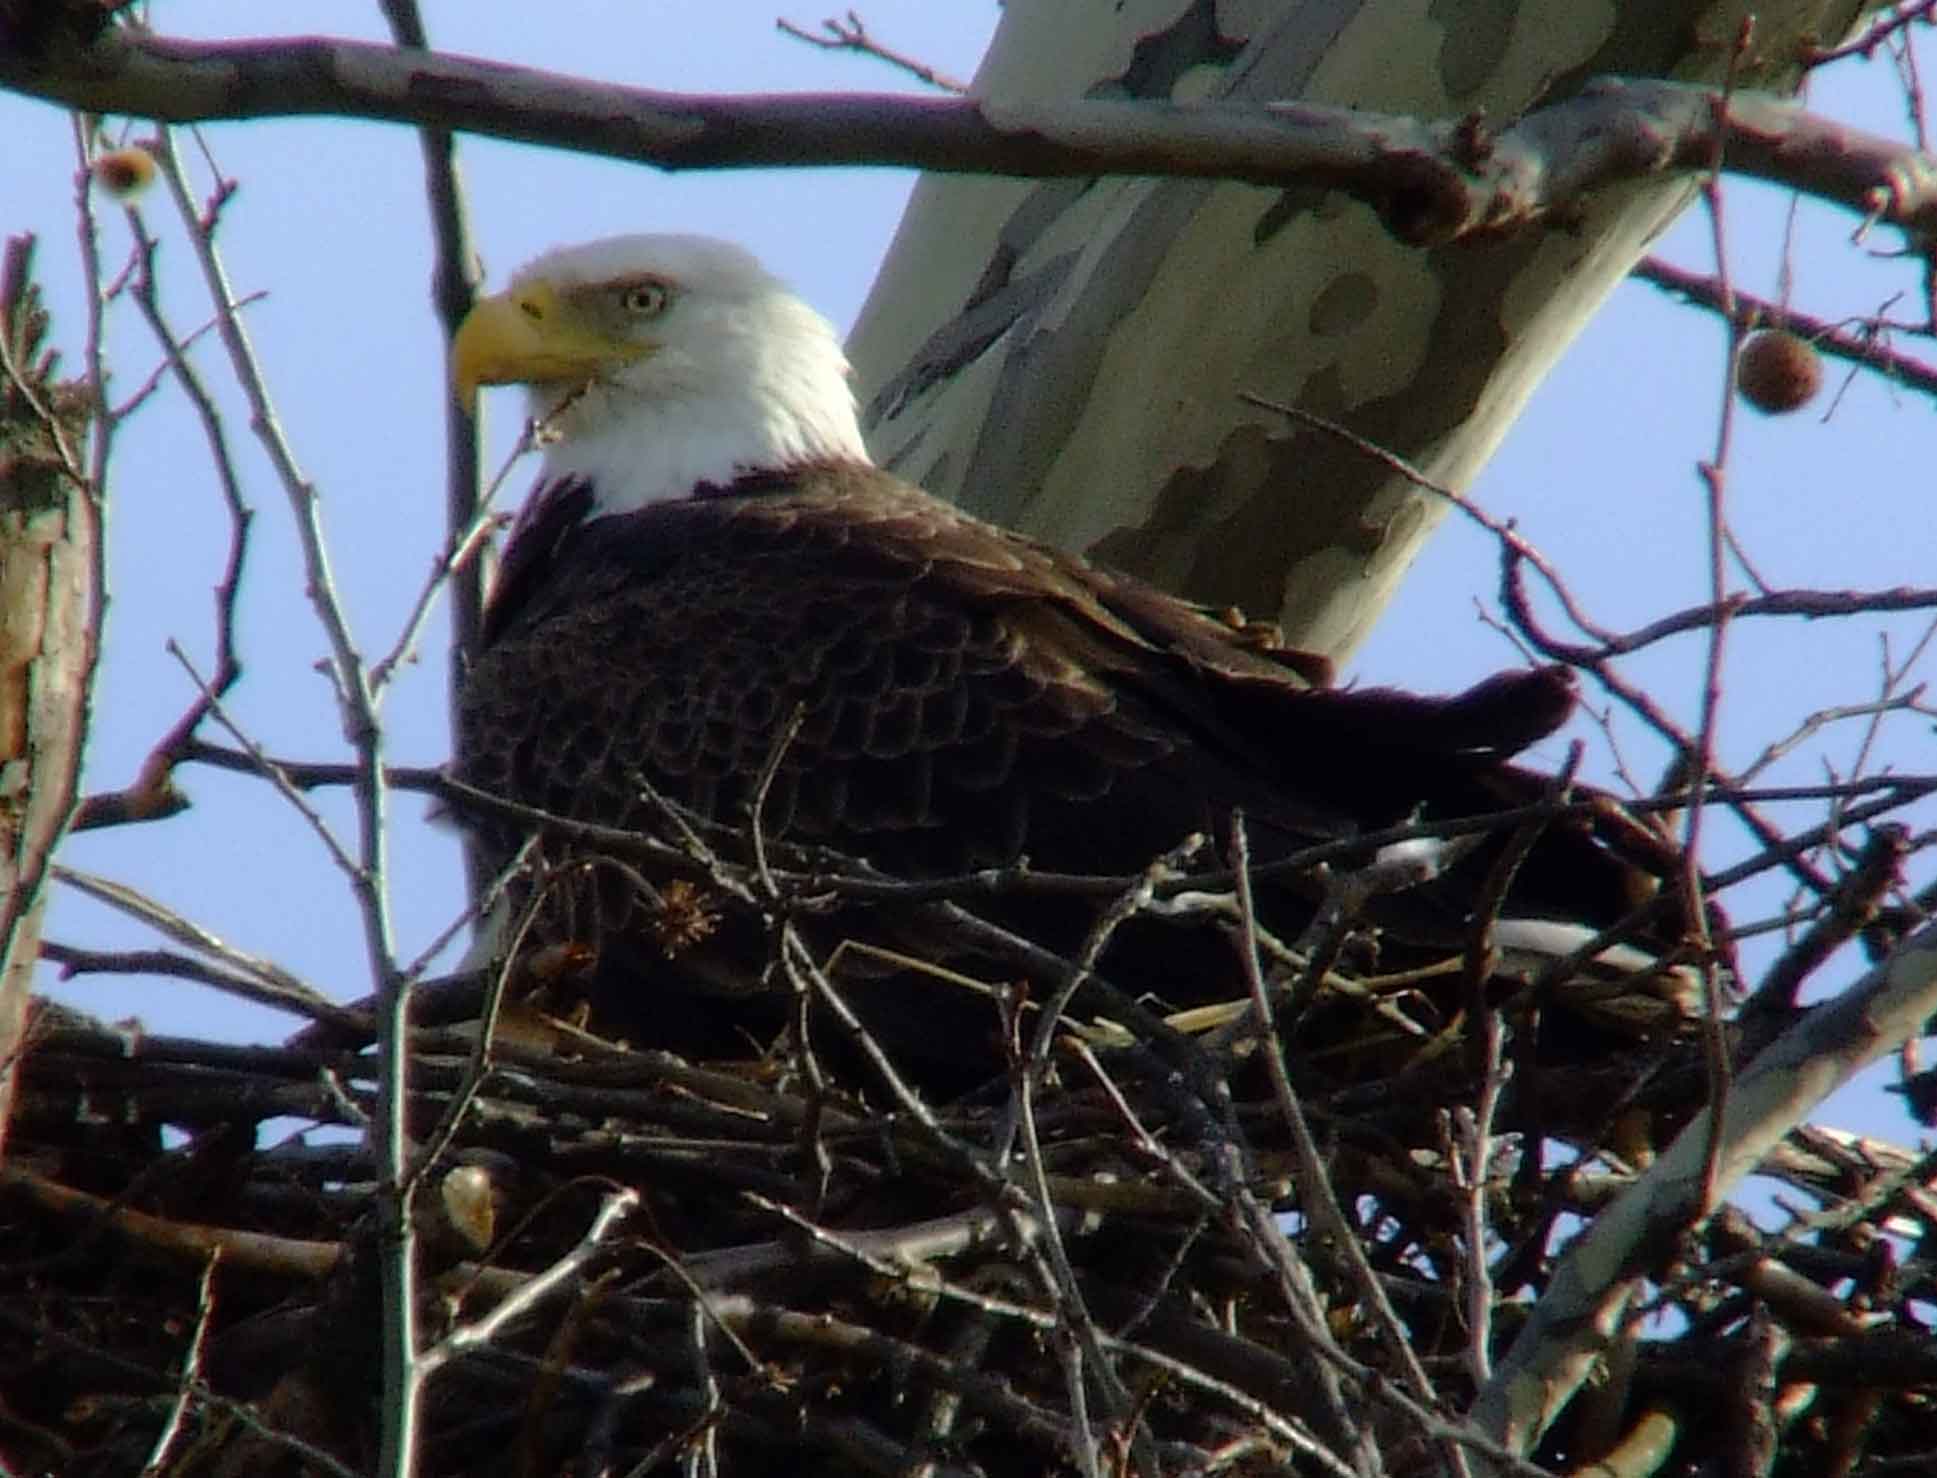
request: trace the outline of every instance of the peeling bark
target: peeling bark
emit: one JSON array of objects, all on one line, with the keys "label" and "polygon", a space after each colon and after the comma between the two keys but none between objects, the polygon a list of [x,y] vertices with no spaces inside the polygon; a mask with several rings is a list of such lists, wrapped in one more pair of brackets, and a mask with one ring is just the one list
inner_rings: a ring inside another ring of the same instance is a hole
[{"label": "peeling bark", "polygon": [[[1241,404],[1241,390],[1316,411],[1407,458],[1440,483],[1464,489],[1567,343],[1694,192],[1686,178],[1606,189],[1562,229],[1419,248],[1396,239],[1368,206],[1335,191],[1172,180],[1020,181],[927,176],[919,186],[851,341],[875,452],[908,477],[985,515],[1206,600],[1281,615],[1294,642],[1342,657],[1364,636],[1444,508],[1332,439]],[[1011,106],[1084,96],[1257,102],[1294,99],[1432,118],[1475,118],[1509,122],[1531,108],[1570,97],[1602,73],[1716,83],[1729,76],[1741,10],[1717,4],[1423,4],[1416,0],[1197,0],[1078,7],[1063,0],[1012,0],[975,82],[976,95]],[[1863,8],[1852,0],[1790,0],[1758,7],[1755,39],[1731,70],[1737,87],[1793,89],[1803,41],[1843,35]]]},{"label": "peeling bark", "polygon": [[46,318],[28,281],[33,239],[10,239],[0,283],[0,333],[5,333],[4,371],[0,371],[0,1149],[4,1148],[19,1055],[24,1047],[31,977],[37,957],[47,864],[74,810],[90,685],[98,646],[99,586],[99,520],[89,492],[68,475],[85,420],[77,393],[53,380],[54,358],[38,354]]}]

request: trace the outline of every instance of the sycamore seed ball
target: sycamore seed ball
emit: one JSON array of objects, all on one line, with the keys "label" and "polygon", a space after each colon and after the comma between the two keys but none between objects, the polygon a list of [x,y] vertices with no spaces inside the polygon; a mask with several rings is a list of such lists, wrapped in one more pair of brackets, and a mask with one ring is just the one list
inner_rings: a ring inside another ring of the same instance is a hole
[{"label": "sycamore seed ball", "polygon": [[1761,330],[1749,336],[1743,343],[1737,360],[1736,385],[1747,402],[1767,414],[1794,413],[1813,399],[1822,385],[1823,371],[1820,355],[1806,339],[1785,330]]},{"label": "sycamore seed ball", "polygon": [[144,147],[130,146],[105,152],[96,157],[91,167],[96,182],[111,196],[119,201],[130,201],[145,191],[155,178],[156,166],[152,156]]}]

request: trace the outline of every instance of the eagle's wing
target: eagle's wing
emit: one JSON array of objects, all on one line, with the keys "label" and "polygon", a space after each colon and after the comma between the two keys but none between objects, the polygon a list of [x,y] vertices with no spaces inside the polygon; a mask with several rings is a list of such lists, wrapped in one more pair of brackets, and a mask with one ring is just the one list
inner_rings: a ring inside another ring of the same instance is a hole
[{"label": "eagle's wing", "polygon": [[[1266,862],[1305,844],[1425,814],[1471,816],[1539,799],[1547,782],[1505,758],[1564,719],[1571,691],[1551,672],[1509,674],[1452,698],[1310,688],[1298,663],[1213,613],[989,527],[874,470],[839,467],[579,524],[568,487],[552,500],[561,526],[528,518],[513,543],[459,714],[459,775],[480,788],[568,817],[631,828],[654,823],[639,781],[720,822],[743,823],[763,769],[773,766],[761,818],[768,835],[831,845],[901,876],[934,876],[1026,856],[1040,870],[1130,875],[1194,830],[1220,834],[1238,807],[1249,817],[1254,858]],[[555,877],[537,937],[594,943],[601,963],[593,995],[659,1044],[708,1056],[778,1030],[785,1015],[761,986],[765,941],[729,932],[667,960],[634,885],[613,869]],[[1521,871],[1511,909],[1602,927],[1654,886],[1647,833],[1612,810],[1607,818],[1550,827]],[[868,998],[871,1024],[899,1049],[979,1077],[993,1058],[956,1040],[985,1041],[990,1012],[947,991],[883,989]],[[1222,998],[1239,988],[1195,938],[1159,927],[1123,933],[1104,970],[1177,1005]],[[1377,922],[1428,952],[1458,947],[1498,843],[1461,859],[1441,882],[1390,901]],[[1061,951],[1076,950],[1092,918],[1087,905],[1024,897],[1000,902],[1002,920]],[[1293,878],[1260,895],[1267,924],[1295,933],[1310,907]],[[512,827],[475,822],[499,863],[523,840]],[[897,940],[892,916],[829,925]]]},{"label": "eagle's wing", "polygon": [[805,471],[558,531],[521,527],[462,706],[459,769],[473,783],[570,816],[624,825],[641,819],[636,774],[707,815],[736,820],[797,712],[798,728],[780,754],[763,815],[772,831],[846,847],[889,867],[931,873],[1028,854],[1039,866],[1129,872],[1191,830],[1216,829],[1235,805],[1287,836],[1325,837],[1400,820],[1421,804],[1484,804],[1469,781],[1564,720],[1572,695],[1552,672],[1513,673],[1453,699],[1310,688],[1297,661],[1201,608],[979,522],[875,469],[840,467]]}]

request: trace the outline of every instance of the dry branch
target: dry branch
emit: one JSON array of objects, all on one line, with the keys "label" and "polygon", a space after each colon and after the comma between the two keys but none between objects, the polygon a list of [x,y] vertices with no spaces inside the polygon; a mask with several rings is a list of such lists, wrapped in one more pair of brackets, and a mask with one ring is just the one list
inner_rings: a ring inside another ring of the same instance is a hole
[{"label": "dry branch", "polygon": [[[1120,1451],[1152,1473],[1203,1472],[1246,1444],[1335,1473],[1369,1460],[1539,1472],[1461,1415],[1476,1360],[1459,1290],[1481,1258],[1506,1380],[1582,1281],[1546,1249],[1553,1214],[1569,1210],[1635,1233],[1618,1258],[1628,1277],[1695,1215],[1653,1189],[1694,1196],[1706,1134],[1698,1117],[1647,1176],[1587,1173],[1615,1104],[1679,1126],[1700,1109],[1704,1080],[1693,1018],[1608,1039],[1586,1060],[1553,1061],[1524,1017],[1476,1003],[1455,956],[1444,982],[1377,987],[1352,952],[1309,942],[1335,964],[1316,982],[1296,951],[1262,955],[1248,1010],[1291,995],[1298,1010],[1272,1021],[1285,1076],[1246,1066],[1258,1034],[1139,1024],[1132,1001],[1105,1008],[1137,1034],[1071,1017],[1034,1083],[930,1105],[906,1087],[882,1099],[876,1068],[823,1058],[814,1077],[786,1039],[749,1061],[696,1065],[571,1033],[519,1037],[515,982],[488,1056],[463,1032],[425,1025],[414,1032],[410,1125],[424,1183],[481,1189],[496,1236],[484,1253],[424,1195],[420,1247],[435,1384],[419,1442],[426,1473],[490,1470],[509,1442],[561,1458],[594,1431],[616,1465],[674,1452],[709,1431],[721,1473],[782,1473],[807,1450],[839,1462],[856,1451],[963,1473],[1034,1473],[1045,1459],[1110,1473]],[[124,1432],[145,1453],[178,1406],[184,1442],[203,1440],[238,1401],[354,1469],[372,1461],[377,1280],[383,1160],[375,1145],[254,1149],[246,1127],[283,1113],[358,1125],[378,1100],[369,1029],[311,1028],[287,1048],[222,1048],[72,1025],[49,1028],[30,1062],[19,1131],[26,1153],[93,1165],[86,1190],[37,1171],[0,1184],[0,1263],[41,1270],[31,1288],[0,1279],[0,1318],[54,1348],[142,1353],[154,1402]],[[1936,1386],[1914,1344],[1913,1301],[1937,1294],[1937,1267],[1912,1258],[1883,1279],[1842,1234],[1892,1217],[1912,1234],[1937,1222],[1929,1159],[1788,1128],[1825,1083],[1914,1025],[1937,994],[1937,951],[1927,928],[1861,989],[1803,1018],[1742,1072],[1731,1096],[1723,1165],[1765,1168],[1834,1213],[1810,1238],[1709,1238],[1708,1260],[1663,1283],[1658,1299],[1690,1320],[1686,1338],[1635,1346],[1633,1379],[1610,1395],[1609,1431],[1703,1440],[1653,1417],[1752,1368],[1742,1329],[1709,1316],[1714,1288],[1761,1299],[1787,1339],[1776,1384],[1807,1378],[1878,1403],[1853,1452],[1905,1453]],[[842,882],[835,859],[769,843],[757,856],[726,829],[676,825],[660,851],[719,883],[719,907],[763,912],[811,875],[822,893]],[[1517,1175],[1447,1151],[1441,1106],[1485,1102],[1496,1157],[1520,1156]],[[1101,933],[1128,910],[1160,906],[1150,878],[1083,880]],[[962,907],[917,899],[937,959],[990,936]],[[1014,964],[1047,1002],[1083,965],[1017,938]],[[141,1345],[86,1319],[106,1279],[146,1328],[177,1331]],[[1438,1049],[1368,1008],[1379,991],[1401,991]],[[792,961],[830,1010],[854,987],[804,953]],[[185,1339],[206,1322],[205,1383],[180,1402]],[[295,1413],[248,1381],[246,1370],[277,1371],[307,1394]],[[133,1248],[156,1270],[138,1290],[102,1268]],[[68,1361],[61,1409],[87,1410],[86,1364]],[[1575,1450],[1566,1424],[1526,1450],[1546,1463]],[[640,1198],[623,1227],[600,1225],[616,1185]],[[278,1356],[264,1352],[272,1315],[302,1331]],[[1578,1162],[1528,1153],[1535,1132],[1573,1147]],[[886,900],[883,881],[848,863],[858,898]],[[1542,1008],[1550,1021],[1578,1004],[1558,986]],[[193,1135],[170,1151],[150,1131],[164,1122]],[[212,1247],[223,1255],[208,1299],[199,1286]]]},{"label": "dry branch", "polygon": [[1636,1279],[1671,1250],[1676,1239],[1715,1208],[1709,1197],[1726,1194],[1827,1096],[1864,1066],[1920,1033],[1937,1008],[1937,923],[1905,940],[1894,954],[1839,996],[1810,1012],[1755,1058],[1732,1088],[1727,1117],[1720,1126],[1718,1172],[1712,1180],[1703,1173],[1709,1150],[1711,1110],[1703,1110],[1660,1159],[1573,1243],[1543,1298],[1472,1410],[1475,1421],[1518,1451],[1529,1450],[1591,1371],[1624,1316]]},{"label": "dry branch", "polygon": [[1616,182],[1704,169],[1722,146],[1730,170],[1773,180],[1920,235],[1937,229],[1937,162],[1891,141],[1808,113],[1779,99],[1648,80],[1604,80],[1495,132],[1476,118],[1434,122],[1309,103],[1191,105],[1093,100],[1042,105],[989,99],[810,94],[720,98],[597,84],[507,64],[405,48],[316,38],[208,43],[109,26],[84,47],[52,42],[44,53],[0,52],[0,86],[80,109],[180,123],[287,116],[357,117],[476,134],[681,169],[866,165],[1041,178],[1152,174],[1339,188],[1373,205],[1399,238],[1420,245],[1518,228],[1557,214]]}]

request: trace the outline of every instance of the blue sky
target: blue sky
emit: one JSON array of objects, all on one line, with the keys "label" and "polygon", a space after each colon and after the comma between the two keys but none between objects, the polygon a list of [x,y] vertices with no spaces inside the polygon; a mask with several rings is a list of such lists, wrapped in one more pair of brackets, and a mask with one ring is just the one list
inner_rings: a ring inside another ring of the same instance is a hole
[{"label": "blue sky", "polygon": [[[387,650],[442,538],[442,351],[426,293],[430,267],[417,140],[408,130],[311,118],[208,130],[215,157],[243,186],[226,211],[222,243],[239,289],[269,292],[248,317],[300,461],[319,487],[346,603],[365,652]],[[1713,452],[1726,340],[1717,323],[1637,283],[1621,288],[1546,383],[1472,493],[1546,549],[1603,623],[1622,628],[1706,598],[1702,495],[1695,465]],[[473,139],[462,150],[476,237],[492,280],[557,242],[640,229],[702,231],[743,240],[840,324],[853,320],[913,179],[903,172],[807,170],[684,175]],[[1828,588],[1930,583],[1937,565],[1937,430],[1930,403],[1862,377],[1823,415],[1739,416],[1729,463],[1736,530],[1773,584]],[[192,694],[162,642],[174,636],[205,664],[211,647],[210,597],[227,534],[198,433],[171,393],[128,425],[112,487],[111,622],[89,755],[89,788],[120,786]],[[350,895],[299,818],[258,783],[195,768],[182,774],[196,808],[162,824],[74,838],[62,860],[126,880],[340,997],[368,989]],[[774,31],[776,12],[811,25],[820,13],[725,0],[708,7],[588,7],[597,23],[532,26],[523,7],[427,6],[433,41],[444,48],[675,91],[915,88],[879,64],[815,51]],[[229,430],[260,518],[241,618],[247,672],[233,711],[271,753],[343,758],[332,697],[312,666],[326,645],[305,605],[288,509],[232,398]],[[1871,697],[1883,631],[1904,651],[1923,625],[1914,615],[1887,622],[1742,624],[1732,633],[1721,754],[1737,766],[1811,710]],[[1365,681],[1453,689],[1517,658],[1474,614],[1496,583],[1492,540],[1450,519],[1349,672]],[[0,95],[0,229],[36,231],[62,343],[79,352],[71,126],[55,109]],[[1899,317],[1918,315],[1914,274],[1851,243],[1849,218],[1805,207],[1798,222],[1795,305],[1827,317],[1867,314],[1900,291]],[[156,1030],[276,1038],[288,1024],[182,983],[90,978],[63,993],[104,1016],[140,1015]],[[402,953],[412,956],[459,907],[456,847],[423,824],[419,800],[396,802],[394,891]],[[881,37],[957,75],[970,74],[999,12],[984,3],[880,0],[864,16]],[[375,7],[172,0],[154,18],[171,35],[237,35],[262,22],[379,38]],[[1726,190],[1732,274],[1741,287],[1773,296],[1788,203],[1780,193],[1732,182]],[[445,755],[440,622],[386,709],[396,760],[437,764]],[[1881,131],[1901,131],[1901,99],[1886,69],[1871,64],[1818,87],[1817,105]],[[163,234],[167,306],[184,329],[204,316],[188,254],[159,191],[144,206]],[[1688,638],[1627,668],[1683,714],[1693,710],[1702,643]],[[146,933],[66,896],[53,909],[50,936],[98,945],[151,945]],[[1807,782],[1854,756],[1861,726],[1831,727],[1768,778]],[[114,323],[109,344],[125,388],[149,370],[155,350],[131,312]],[[1901,769],[1933,769],[1929,722],[1898,718],[1885,729],[1885,752]],[[1692,211],[1663,247],[1678,262],[1712,266],[1707,223]],[[1850,1124],[1904,1134],[1902,1117],[1872,1096],[1841,1112]],[[1663,761],[1652,741],[1621,725],[1629,766],[1647,784]],[[493,410],[491,468],[516,432],[517,403],[508,396]],[[109,210],[104,233],[111,263],[125,250],[126,231]],[[1713,861],[1741,854],[1743,840],[1719,824]],[[1590,728],[1590,774],[1608,775],[1604,744]],[[212,340],[197,355],[212,380],[226,380]],[[324,798],[325,812],[347,826],[341,798]],[[1927,804],[1912,824],[1937,825]]]}]

